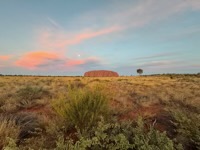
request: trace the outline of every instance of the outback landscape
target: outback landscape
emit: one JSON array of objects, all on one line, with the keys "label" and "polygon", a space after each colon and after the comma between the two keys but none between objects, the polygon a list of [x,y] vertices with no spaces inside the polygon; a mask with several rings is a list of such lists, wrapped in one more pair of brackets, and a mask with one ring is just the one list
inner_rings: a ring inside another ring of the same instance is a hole
[{"label": "outback landscape", "polygon": [[0,143],[1,149],[11,149],[15,150],[32,149],[52,149],[59,150],[70,149],[74,150],[95,149],[108,149],[119,150],[123,149],[146,150],[180,150],[195,150],[200,149],[200,75],[176,75],[166,75],[119,77],[48,77],[26,76],[0,76]]},{"label": "outback landscape", "polygon": [[0,0],[0,150],[200,150],[200,13],[200,0]]}]

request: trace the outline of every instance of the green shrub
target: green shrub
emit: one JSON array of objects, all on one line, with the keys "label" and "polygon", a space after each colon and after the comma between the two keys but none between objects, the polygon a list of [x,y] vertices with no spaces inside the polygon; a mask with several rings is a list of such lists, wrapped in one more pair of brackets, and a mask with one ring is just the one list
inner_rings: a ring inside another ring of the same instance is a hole
[{"label": "green shrub", "polygon": [[98,89],[89,90],[87,89],[71,89],[68,94],[68,98],[62,97],[61,98],[56,100],[52,105],[55,111],[66,120],[66,122],[71,124],[71,125],[75,127],[76,126],[82,131],[80,132],[86,131],[96,124],[100,118],[100,117],[104,117],[107,113],[108,108],[107,99],[103,92],[102,92]]},{"label": "green shrub", "polygon": [[[145,128],[144,123],[142,119],[139,119],[136,126],[132,123],[106,123],[103,121],[98,122],[98,126],[91,129],[91,131],[87,134],[82,134],[79,132],[77,136],[78,136],[79,140],[75,142],[71,139],[66,140],[66,142],[63,138],[59,138],[57,142],[57,150],[65,149],[78,150],[84,150],[88,149],[93,150],[125,150],[129,149],[138,150],[171,150],[178,149],[178,147],[173,143],[173,141],[168,138],[165,133],[162,133],[152,127],[148,128]],[[181,148],[179,145],[179,149],[182,149]]]},{"label": "green shrub", "polygon": [[200,149],[200,115],[195,113],[190,112],[186,110],[180,109],[176,109],[176,111],[174,111],[173,110],[172,115],[175,120],[174,123],[177,129],[177,136],[176,138],[178,142],[182,143],[186,150],[187,149],[193,149],[195,150]]},{"label": "green shrub", "polygon": [[133,129],[132,133],[133,133],[131,140],[133,142],[134,148],[134,149],[145,150],[173,150],[175,146],[172,140],[170,140],[167,136],[165,132],[162,133],[155,129],[151,126],[150,127],[148,131],[145,131],[145,128],[144,123],[140,117],[137,122],[137,127]]},{"label": "green shrub", "polygon": [[[114,130],[119,130],[120,128],[119,124],[105,124],[104,122],[100,121],[97,126],[97,127],[94,128],[94,127],[86,134],[80,134],[82,133],[78,130],[77,136],[79,139],[79,140],[75,142],[71,139],[66,139],[66,140],[61,137],[58,138],[56,150],[62,150],[66,149],[75,150],[84,150],[88,149],[95,150],[118,150],[116,149],[125,150],[132,147],[131,146],[131,145],[127,139],[123,134],[119,133],[114,133],[116,134],[111,135],[112,129],[113,131],[113,133],[115,132]],[[108,133],[110,129],[111,132],[109,133]]]}]

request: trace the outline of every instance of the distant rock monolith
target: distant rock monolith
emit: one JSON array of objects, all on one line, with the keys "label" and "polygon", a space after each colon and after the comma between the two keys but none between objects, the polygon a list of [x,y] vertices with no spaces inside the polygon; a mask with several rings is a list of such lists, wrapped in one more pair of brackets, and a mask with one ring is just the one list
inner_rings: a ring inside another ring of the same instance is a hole
[{"label": "distant rock monolith", "polygon": [[119,76],[117,72],[105,70],[92,70],[94,71],[89,71],[84,74],[85,77],[118,77]]}]

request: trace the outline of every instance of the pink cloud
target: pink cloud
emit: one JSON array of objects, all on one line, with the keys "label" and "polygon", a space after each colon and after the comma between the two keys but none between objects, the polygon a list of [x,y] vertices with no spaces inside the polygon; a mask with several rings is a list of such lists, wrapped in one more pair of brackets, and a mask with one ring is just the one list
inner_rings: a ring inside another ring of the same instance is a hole
[{"label": "pink cloud", "polygon": [[86,30],[83,32],[82,32],[75,34],[69,35],[61,33],[61,31],[57,31],[59,30],[53,32],[52,30],[46,30],[41,32],[39,36],[39,42],[43,47],[52,49],[61,49],[71,45],[75,45],[80,43],[86,40],[94,38],[100,36],[116,32],[122,30],[122,27],[118,26],[111,26],[111,27],[99,29],[100,30],[91,30],[93,29]]},{"label": "pink cloud", "polygon": [[75,66],[80,65],[85,63],[85,60],[71,60],[67,62],[66,65],[69,66]]},{"label": "pink cloud", "polygon": [[66,62],[66,66],[70,67],[74,67],[87,64],[88,63],[92,63],[96,62],[94,63],[98,62],[96,63],[100,62],[100,59],[96,57],[88,57],[90,58],[80,59],[74,60],[70,60]]},{"label": "pink cloud", "polygon": [[0,60],[6,61],[10,59],[11,57],[11,55],[0,55]]},{"label": "pink cloud", "polygon": [[[169,1],[146,0],[142,1],[135,2],[135,1],[128,3],[119,2],[115,3],[115,10],[112,5],[111,7],[106,7],[105,10],[97,10],[83,14],[74,23],[85,22],[90,22],[91,25],[88,30],[84,30],[86,28],[83,28],[84,32],[74,33],[70,34],[71,31],[67,31],[62,28],[60,24],[53,19],[49,17],[47,19],[54,28],[49,28],[42,31],[39,36],[39,41],[42,47],[47,49],[51,49],[62,50],[68,46],[78,44],[86,40],[113,33],[131,28],[137,28],[142,27],[152,22],[157,21],[161,21],[173,15],[178,14],[185,11],[189,9],[200,9],[200,1],[196,0],[183,0],[185,1],[178,0],[174,0],[173,3]],[[101,22],[100,26],[97,25],[97,22]],[[95,24],[98,29],[93,29]]]},{"label": "pink cloud", "polygon": [[121,27],[117,26],[112,26],[114,27],[104,28],[103,29],[96,31],[90,31],[82,33],[75,35],[72,39],[66,40],[61,41],[57,43],[56,44],[57,47],[64,47],[68,45],[74,45],[80,43],[85,40],[97,37],[98,36],[104,35],[119,31],[120,29],[121,31]]},{"label": "pink cloud", "polygon": [[14,61],[14,65],[20,67],[32,70],[42,69],[43,70],[51,70],[56,68],[60,70],[66,70],[64,69],[73,70],[77,68],[85,68],[90,67],[95,65],[99,65],[101,61],[99,58],[95,57],[90,57],[82,59],[73,59],[62,56],[52,52],[41,51],[37,51],[35,52],[30,52],[25,54],[15,62]]},{"label": "pink cloud", "polygon": [[38,51],[34,52],[30,52],[21,57],[21,58],[14,63],[16,66],[23,67],[29,69],[36,69],[38,66],[43,64],[46,63],[51,60],[56,60],[61,58],[57,55],[58,54],[42,51]]}]

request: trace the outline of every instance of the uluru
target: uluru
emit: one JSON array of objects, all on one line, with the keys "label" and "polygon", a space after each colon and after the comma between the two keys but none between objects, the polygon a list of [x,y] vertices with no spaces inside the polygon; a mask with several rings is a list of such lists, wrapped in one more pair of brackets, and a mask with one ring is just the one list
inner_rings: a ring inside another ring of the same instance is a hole
[{"label": "uluru", "polygon": [[119,77],[118,73],[113,71],[105,70],[95,70],[91,71],[85,72],[84,76],[87,77]]}]

